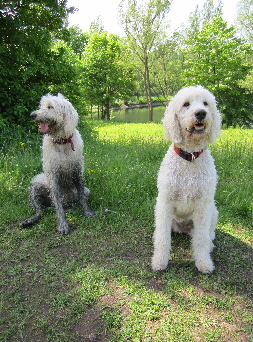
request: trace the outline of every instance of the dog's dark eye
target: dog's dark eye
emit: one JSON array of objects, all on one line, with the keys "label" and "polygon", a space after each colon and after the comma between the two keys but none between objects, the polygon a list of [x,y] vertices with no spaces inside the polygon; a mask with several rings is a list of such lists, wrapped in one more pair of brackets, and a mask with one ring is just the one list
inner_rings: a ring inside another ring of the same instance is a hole
[{"label": "dog's dark eye", "polygon": [[48,104],[48,109],[53,109],[53,106],[49,105]]},{"label": "dog's dark eye", "polygon": [[183,105],[185,107],[187,107],[191,104],[189,102],[185,102]]},{"label": "dog's dark eye", "polygon": [[205,101],[203,102],[204,106],[208,106],[208,103]]}]

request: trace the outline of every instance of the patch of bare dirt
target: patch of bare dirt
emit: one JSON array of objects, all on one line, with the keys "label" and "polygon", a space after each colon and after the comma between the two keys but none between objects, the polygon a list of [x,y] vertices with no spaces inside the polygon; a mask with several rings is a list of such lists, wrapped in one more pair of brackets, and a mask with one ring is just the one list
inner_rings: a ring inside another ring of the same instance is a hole
[{"label": "patch of bare dirt", "polygon": [[82,317],[76,325],[73,330],[73,332],[75,332],[77,337],[76,342],[101,342],[106,340],[106,335],[104,331],[104,320],[102,317],[102,313],[101,306],[97,303],[96,303],[88,309],[88,310]]}]

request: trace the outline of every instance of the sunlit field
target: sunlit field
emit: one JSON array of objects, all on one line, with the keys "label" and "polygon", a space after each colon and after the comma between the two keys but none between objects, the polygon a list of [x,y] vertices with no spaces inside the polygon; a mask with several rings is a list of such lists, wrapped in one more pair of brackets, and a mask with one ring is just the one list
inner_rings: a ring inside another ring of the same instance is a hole
[{"label": "sunlit field", "polygon": [[20,222],[34,213],[28,202],[28,190],[31,178],[42,171],[41,158],[41,137],[34,130],[24,133],[20,127],[13,131],[3,130],[0,140],[0,180],[1,286],[0,341],[52,341],[56,342],[87,341],[157,341],[204,341],[252,341],[253,311],[253,253],[252,249],[253,189],[253,129],[228,129],[223,131],[221,136],[214,145],[210,146],[218,172],[219,180],[215,199],[220,214],[213,258],[216,268],[212,275],[204,275],[198,272],[192,259],[189,236],[174,234],[171,258],[168,269],[154,274],[150,266],[152,251],[152,236],[154,228],[154,208],[157,191],[156,185],[157,171],[169,144],[164,138],[161,124],[146,124],[110,123],[88,119],[79,126],[85,145],[85,185],[91,189],[90,208],[97,212],[94,218],[83,218],[78,207],[66,215],[72,229],[70,235],[62,236],[57,232],[55,214],[52,208],[46,209],[43,218],[32,227],[21,229]]}]

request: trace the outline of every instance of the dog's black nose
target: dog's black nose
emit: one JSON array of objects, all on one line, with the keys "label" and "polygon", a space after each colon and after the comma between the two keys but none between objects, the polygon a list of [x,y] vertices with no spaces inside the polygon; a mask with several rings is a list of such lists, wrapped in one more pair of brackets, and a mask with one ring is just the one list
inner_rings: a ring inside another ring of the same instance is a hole
[{"label": "dog's black nose", "polygon": [[206,118],[206,111],[202,109],[203,110],[199,110],[195,112],[195,116],[197,120],[201,121],[204,120],[205,116]]},{"label": "dog's black nose", "polygon": [[37,116],[36,112],[32,112],[30,115],[31,119],[34,120],[35,120]]}]

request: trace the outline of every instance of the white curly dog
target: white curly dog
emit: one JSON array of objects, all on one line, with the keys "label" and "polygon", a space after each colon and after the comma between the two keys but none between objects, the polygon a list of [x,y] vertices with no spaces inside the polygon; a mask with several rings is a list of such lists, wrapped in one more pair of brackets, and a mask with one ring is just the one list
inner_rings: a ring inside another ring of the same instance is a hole
[{"label": "white curly dog", "polygon": [[214,162],[207,145],[214,142],[221,132],[221,117],[216,105],[215,97],[207,90],[201,86],[190,86],[180,90],[170,102],[167,107],[162,121],[165,129],[165,137],[172,142],[161,164],[158,175],[158,194],[155,211],[154,252],[152,259],[152,265],[153,271],[163,270],[167,268],[171,249],[171,231],[182,233],[189,233],[192,239],[193,255],[197,269],[204,273],[210,273],[215,269],[210,255],[214,246],[212,241],[215,237],[215,231],[218,215],[214,200],[217,180],[217,176]]},{"label": "white curly dog", "polygon": [[76,128],[78,121],[78,114],[72,105],[63,95],[53,96],[49,94],[41,97],[40,109],[31,113],[31,117],[38,125],[40,133],[44,134],[43,145],[43,173],[36,176],[32,179],[32,184],[29,191],[29,196],[30,202],[36,211],[34,216],[25,220],[20,224],[24,227],[32,224],[39,220],[42,214],[43,206],[49,206],[54,205],[58,220],[58,231],[63,234],[68,234],[70,229],[65,216],[65,209],[70,209],[73,203],[80,203],[83,215],[90,217],[95,215],[89,208],[87,203],[90,192],[88,188],[84,187],[83,182],[84,159],[83,154],[83,142],[78,130]]}]

